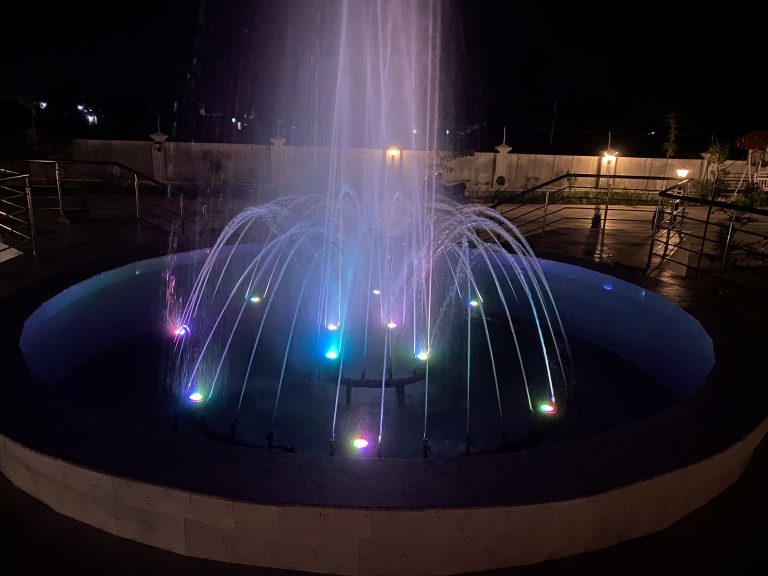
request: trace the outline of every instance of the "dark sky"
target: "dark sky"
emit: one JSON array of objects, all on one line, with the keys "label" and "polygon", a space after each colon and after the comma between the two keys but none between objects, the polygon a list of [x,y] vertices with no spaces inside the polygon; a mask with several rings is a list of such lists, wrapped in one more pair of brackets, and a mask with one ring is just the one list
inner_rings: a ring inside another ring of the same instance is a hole
[{"label": "dark sky", "polygon": [[[444,76],[450,96],[443,121],[457,133],[472,128],[464,145],[482,150],[501,137],[501,126],[506,126],[515,149],[540,148],[548,142],[555,100],[557,104],[555,144],[576,141],[600,147],[611,129],[614,140],[639,150],[659,146],[665,132],[665,117],[672,111],[678,115],[681,142],[694,148],[714,135],[729,141],[752,129],[768,129],[765,98],[761,96],[767,51],[762,37],[768,11],[751,8],[751,14],[721,6],[711,12],[702,5],[684,10],[668,5],[589,3],[570,3],[563,6],[542,2],[456,0],[445,3],[444,60],[451,68]],[[179,103],[175,119],[179,121],[184,106],[203,100],[209,110],[219,110],[226,116],[254,111],[252,140],[264,140],[283,111],[285,91],[300,93],[302,80],[278,71],[296,31],[289,23],[303,11],[317,9],[330,0],[239,0],[227,1],[171,0],[161,1],[59,3],[44,7],[31,1],[4,6],[4,33],[0,36],[3,64],[0,89],[35,99],[68,99],[145,107],[148,116],[161,111],[168,117],[174,101]]]}]

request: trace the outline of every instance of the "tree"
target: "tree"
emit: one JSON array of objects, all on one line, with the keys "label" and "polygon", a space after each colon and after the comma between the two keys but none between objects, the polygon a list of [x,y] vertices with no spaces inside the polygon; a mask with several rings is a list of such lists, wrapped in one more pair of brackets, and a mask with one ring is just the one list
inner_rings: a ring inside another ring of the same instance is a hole
[{"label": "tree", "polygon": [[714,179],[717,180],[722,174],[724,170],[724,164],[728,158],[730,145],[726,143],[720,143],[718,139],[714,139],[707,150],[709,163],[712,168]]},{"label": "tree", "polygon": [[704,180],[702,184],[701,194],[711,199],[715,199],[727,193],[727,184],[722,178],[725,171],[725,163],[728,158],[730,145],[726,143],[721,143],[715,137],[712,141],[707,151],[707,160],[710,177]]},{"label": "tree", "polygon": [[663,151],[668,159],[676,154],[677,150],[677,141],[678,123],[676,113],[672,112],[666,116],[667,124],[667,139],[662,146]]}]

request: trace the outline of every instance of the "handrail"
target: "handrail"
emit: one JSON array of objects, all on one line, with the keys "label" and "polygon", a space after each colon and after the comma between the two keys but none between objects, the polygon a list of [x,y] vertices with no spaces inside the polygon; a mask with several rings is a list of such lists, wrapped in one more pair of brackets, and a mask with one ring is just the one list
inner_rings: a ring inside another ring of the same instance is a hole
[{"label": "handrail", "polygon": [[512,198],[502,200],[498,200],[489,207],[494,209],[503,204],[508,203],[532,192],[539,190],[564,179],[577,178],[609,179],[659,181],[673,181],[677,182],[676,186],[691,179],[684,179],[668,176],[649,176],[637,175],[607,174],[597,173],[593,174],[585,173],[569,173],[567,172],[547,181],[520,192]]},{"label": "handrail", "polygon": [[730,210],[749,213],[762,216],[768,216],[768,209],[759,208],[715,200],[707,199],[702,197],[683,194],[670,192],[673,188],[658,192],[661,197],[689,202],[694,202],[698,204]]},{"label": "handrail", "polygon": [[53,160],[31,159],[21,160],[24,162],[42,164],[69,164],[92,165],[113,166],[117,166],[128,171],[140,176],[144,179],[157,185],[163,187],[170,189],[172,185],[161,182],[150,176],[120,162],[116,161],[82,160]]},{"label": "handrail", "polygon": [[[13,173],[16,175],[12,176],[4,177],[0,178],[0,182],[5,182],[13,180],[18,179],[29,177],[29,174],[27,174]],[[14,172],[12,171],[7,171],[10,172]]]},{"label": "handrail", "polygon": [[[14,176],[0,178],[0,182],[6,182],[23,179],[23,190],[18,190],[0,183],[0,192],[4,193],[0,198],[0,215],[16,224],[15,226],[0,222],[0,228],[22,238],[20,242],[4,246],[0,252],[13,248],[27,241],[31,242],[33,254],[37,255],[37,235],[30,187],[28,174],[20,174],[12,171],[5,172],[14,172]],[[18,225],[28,227],[28,233],[24,233]],[[26,220],[19,215],[26,213]]]},{"label": "handrail", "polygon": [[[68,224],[69,220],[64,208],[63,184],[65,176],[60,169],[68,166],[91,166],[117,168],[116,172],[106,178],[111,181],[115,179],[132,185],[136,220],[155,225],[154,219],[171,224],[171,232],[176,224],[180,226],[181,234],[185,233],[186,223],[197,220],[198,215],[202,217],[204,228],[207,217],[207,207],[206,203],[169,184],[160,181],[119,161],[102,160],[33,159],[10,160],[17,163],[25,162],[28,168],[33,165],[50,166],[55,170],[55,180],[56,196],[58,200],[59,222]],[[160,194],[141,189],[141,185],[158,186],[163,192],[163,198],[177,205],[175,209],[153,202],[151,198],[159,198]],[[14,171],[0,168],[5,172],[14,174],[14,177],[23,177]],[[143,214],[142,203],[150,209]],[[99,181],[105,180],[104,175],[96,176]],[[78,176],[74,174],[72,179],[77,180]],[[46,178],[52,175],[43,173]]]},{"label": "handrail", "polygon": [[15,175],[20,175],[20,173],[13,170],[11,170],[3,168],[0,167],[0,172],[5,173],[7,173]]},{"label": "handrail", "polygon": [[[763,223],[768,216],[768,209],[747,206],[676,192],[674,186],[659,192],[660,198],[673,201],[666,209],[663,202],[657,206],[653,221],[653,229],[645,269],[651,271],[654,258],[659,258],[658,268],[666,262],[672,262],[694,272],[694,274],[704,273],[715,278],[718,282],[729,281],[761,292],[765,290],[764,264],[747,266],[736,263],[738,272],[728,279],[734,261],[730,254],[737,253],[763,262],[768,255],[764,250],[754,248],[767,245],[768,235],[759,230],[742,230],[737,213],[750,214],[760,217]],[[706,208],[706,216],[696,217],[686,212],[685,205]],[[712,221],[714,208],[730,212],[730,217],[725,221]],[[751,239],[747,244],[733,242],[737,236]],[[672,256],[679,252],[685,256],[677,261]],[[719,230],[713,235],[708,234],[713,227]],[[710,265],[701,266],[705,259]],[[756,221],[749,219],[743,225]],[[755,275],[751,281],[747,275]]]}]

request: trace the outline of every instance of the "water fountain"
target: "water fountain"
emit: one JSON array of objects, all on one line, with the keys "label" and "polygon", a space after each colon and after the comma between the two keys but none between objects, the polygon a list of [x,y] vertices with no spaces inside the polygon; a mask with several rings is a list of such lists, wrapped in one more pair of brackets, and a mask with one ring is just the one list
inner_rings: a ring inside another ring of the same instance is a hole
[{"label": "water fountain", "polygon": [[[695,318],[645,288],[576,266],[536,259],[515,229],[493,212],[444,199],[433,180],[438,133],[441,2],[349,2],[333,4],[319,55],[327,54],[333,98],[327,100],[331,146],[323,172],[312,174],[312,195],[288,185],[275,202],[247,209],[232,219],[213,247],[138,262],[95,276],[33,305],[19,325],[14,394],[6,395],[0,467],[17,485],[63,513],[119,535],[187,555],[285,569],[348,574],[459,573],[526,564],[598,548],[658,530],[699,506],[733,482],[766,429],[757,402],[733,403],[733,397],[753,397],[746,380],[700,390],[714,363],[712,340]],[[161,389],[164,380],[180,425],[174,432]],[[635,407],[659,388],[664,390],[640,409]]]},{"label": "water fountain", "polygon": [[[322,439],[334,453],[341,429],[347,446],[360,436],[379,454],[400,455],[414,454],[398,428],[408,428],[425,457],[432,448],[445,455],[499,447],[531,431],[537,413],[550,418],[562,412],[571,372],[567,341],[543,271],[523,238],[503,219],[483,207],[462,206],[434,197],[434,191],[417,190],[406,203],[395,194],[382,194],[379,202],[364,203],[350,190],[328,200],[312,198],[313,210],[302,214],[298,201],[278,202],[245,210],[228,225],[212,249],[186,299],[168,315],[177,349],[170,384],[178,398],[200,412],[201,403],[209,424],[229,417],[232,438],[240,421],[258,419],[269,443],[297,445],[284,439],[300,436],[294,428],[312,428],[314,450]],[[440,418],[438,447],[430,444],[430,415]],[[410,401],[423,405],[420,411],[404,409],[407,386]],[[454,405],[430,406],[430,400],[446,402],[453,397]],[[389,416],[388,405],[396,404],[401,414]],[[254,235],[267,235],[262,243],[248,241]],[[291,406],[280,418],[281,401]],[[495,408],[488,407],[489,394],[495,398]],[[179,289],[173,274],[169,273],[175,291]]]},{"label": "water fountain", "polygon": [[[327,181],[315,182],[316,193],[292,196],[242,211],[223,231],[193,284],[182,289],[170,269],[169,323],[176,336],[176,358],[169,385],[179,400],[202,405],[208,423],[230,417],[229,432],[234,439],[240,421],[258,419],[269,444],[293,444],[285,438],[298,436],[295,429],[314,427],[313,449],[321,438],[334,453],[342,429],[346,447],[359,435],[376,454],[410,455],[398,428],[408,428],[425,457],[432,449],[445,455],[503,446],[532,426],[537,412],[549,418],[562,413],[571,370],[567,340],[544,274],[525,239],[496,212],[480,206],[461,205],[447,198],[433,177],[435,153],[421,156],[424,161],[403,162],[399,147],[385,145],[406,139],[411,147],[436,147],[440,104],[441,2],[344,3],[339,12],[340,31],[330,26],[326,34],[339,33],[330,128],[332,141]],[[389,417],[390,394],[402,413],[406,386],[424,410]],[[344,150],[362,140],[364,146],[380,149],[359,163],[350,164]],[[291,404],[289,388],[299,389],[312,408],[293,407],[292,417],[281,413],[282,404]],[[496,423],[491,424],[485,406],[475,414],[489,390],[495,398]],[[431,398],[454,398],[454,409],[430,407]],[[431,411],[454,426],[430,430]],[[429,443],[432,432],[440,435],[440,446]]]}]

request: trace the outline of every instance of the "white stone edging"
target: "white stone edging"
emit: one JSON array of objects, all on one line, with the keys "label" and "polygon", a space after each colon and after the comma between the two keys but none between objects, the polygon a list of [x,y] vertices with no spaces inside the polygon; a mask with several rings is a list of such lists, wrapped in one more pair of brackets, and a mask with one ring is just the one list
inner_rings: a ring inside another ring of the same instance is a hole
[{"label": "white stone edging", "polygon": [[738,479],[754,450],[768,431],[768,418],[739,442],[707,459],[660,476],[588,497],[538,504],[474,508],[382,509],[269,505],[230,500],[127,479],[88,469],[32,450],[0,434],[0,469],[14,485],[59,513],[118,536],[188,556],[273,568],[351,575],[453,574],[525,565],[597,549],[661,530],[712,499]]}]

